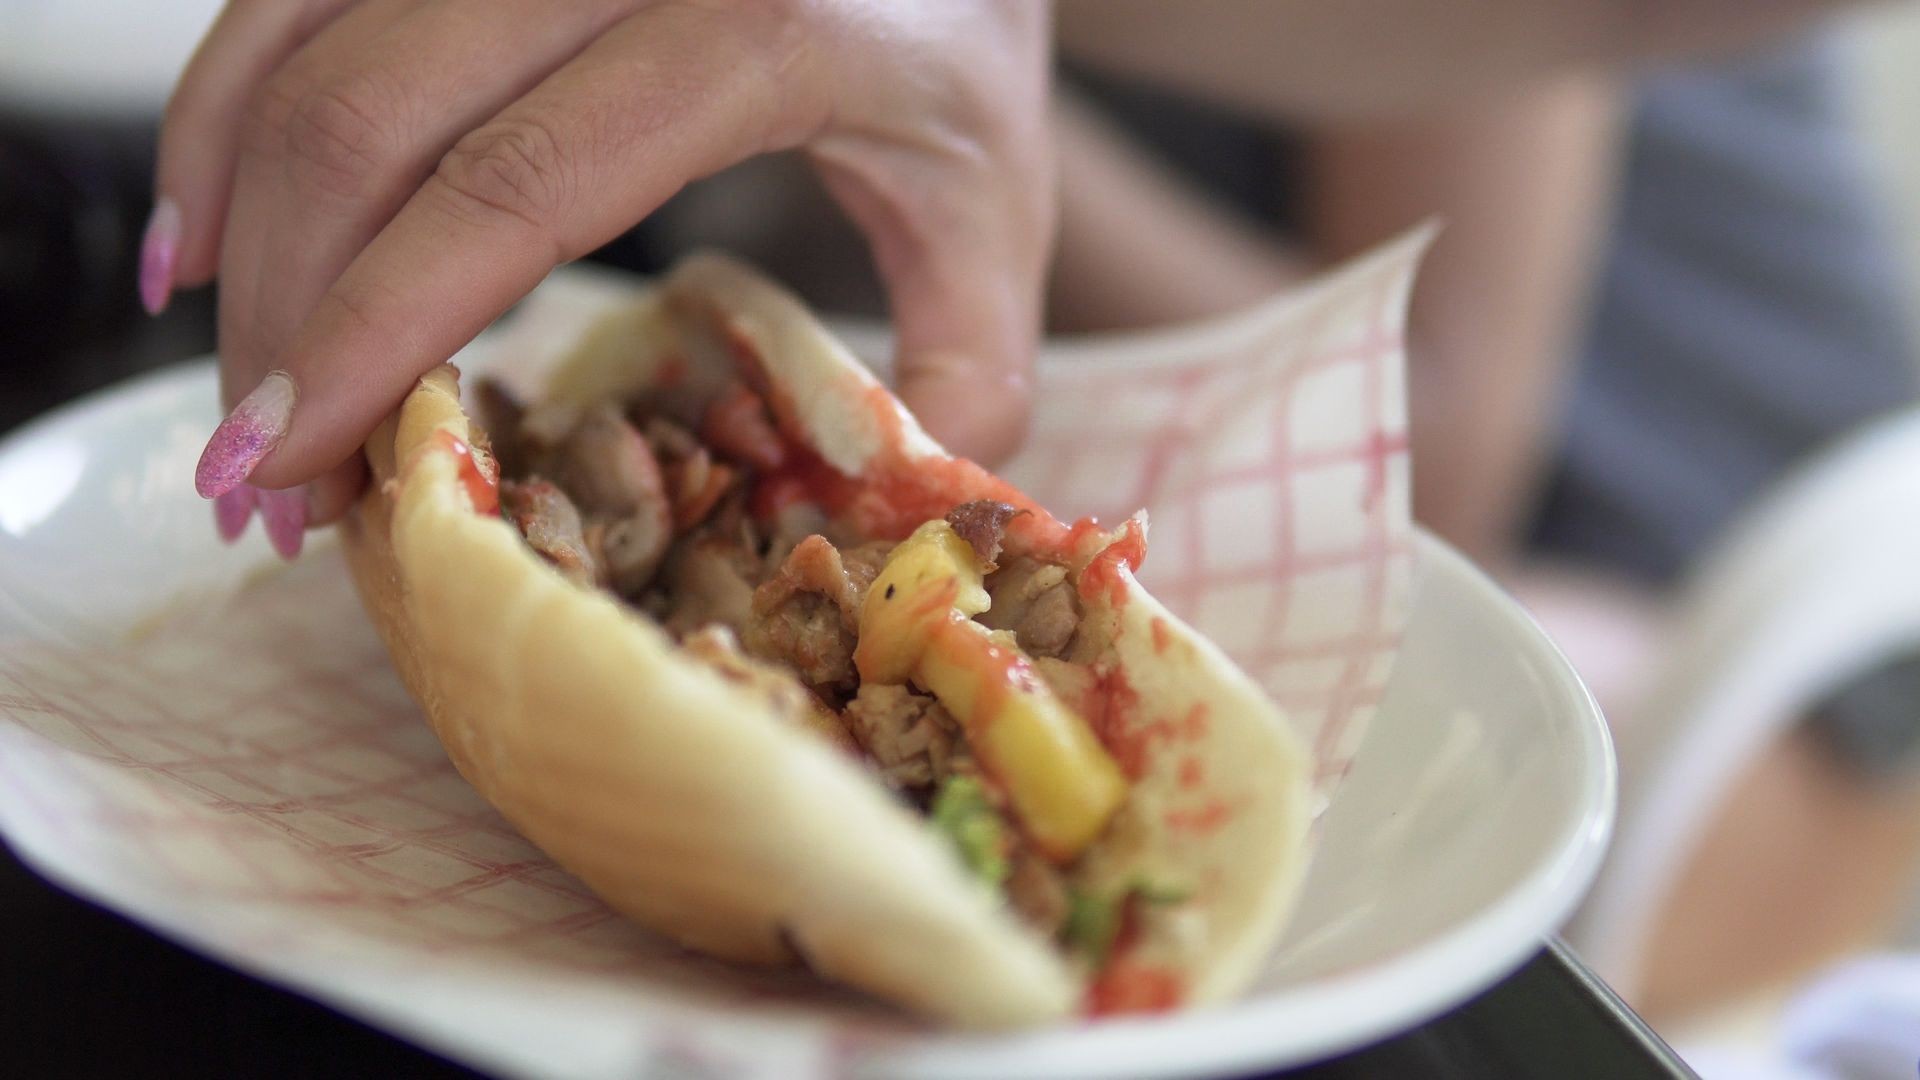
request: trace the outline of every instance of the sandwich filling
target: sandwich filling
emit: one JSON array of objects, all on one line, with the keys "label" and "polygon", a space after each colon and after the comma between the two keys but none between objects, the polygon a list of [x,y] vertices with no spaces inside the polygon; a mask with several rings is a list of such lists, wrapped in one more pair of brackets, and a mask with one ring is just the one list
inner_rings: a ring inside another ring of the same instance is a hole
[{"label": "sandwich filling", "polygon": [[[1100,552],[1075,575],[1072,552],[1008,540],[1028,511],[995,499],[961,502],[880,535],[851,521],[819,493],[848,477],[796,483],[832,471],[782,425],[762,394],[738,380],[700,401],[643,393],[628,401],[525,407],[496,383],[478,384],[474,466],[497,486],[497,510],[553,569],[580,586],[607,590],[663,627],[689,656],[760,694],[781,718],[863,763],[950,844],[959,860],[1035,931],[1057,942],[1089,978],[1089,1007],[1097,1013],[1172,1008],[1184,994],[1180,972],[1205,931],[1191,888],[1159,862],[1166,840],[1137,783],[1140,753],[1110,721],[1126,683],[1113,660],[1110,629],[1088,609]],[[1131,522],[1108,547],[1140,546],[1140,528]]]}]

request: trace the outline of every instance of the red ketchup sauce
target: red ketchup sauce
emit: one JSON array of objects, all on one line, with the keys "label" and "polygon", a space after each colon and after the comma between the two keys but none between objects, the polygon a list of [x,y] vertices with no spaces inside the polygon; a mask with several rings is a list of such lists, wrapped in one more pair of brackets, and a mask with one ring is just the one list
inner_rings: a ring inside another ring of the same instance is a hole
[{"label": "red ketchup sauce", "polygon": [[1150,621],[1154,653],[1159,654],[1164,654],[1171,643],[1171,636],[1166,619],[1156,616]]},{"label": "red ketchup sauce", "polygon": [[1008,523],[1008,536],[1013,550],[1069,554],[1071,531],[1022,493],[970,460],[937,456],[913,457],[901,452],[904,419],[889,393],[875,386],[867,392],[867,404],[881,432],[880,449],[857,477],[837,471],[805,442],[803,429],[789,404],[776,394],[768,402],[788,447],[782,467],[762,474],[753,501],[753,513],[766,520],[795,502],[812,502],[832,516],[844,519],[865,534],[880,539],[901,540],[926,521],[944,517],[955,505],[984,498],[1004,502],[1026,511]]},{"label": "red ketchup sauce", "polygon": [[1178,784],[1184,790],[1191,791],[1199,789],[1205,783],[1205,767],[1201,759],[1196,756],[1189,756],[1182,759],[1178,767]]},{"label": "red ketchup sauce", "polygon": [[453,455],[458,461],[457,476],[464,486],[476,513],[491,515],[497,513],[499,506],[497,468],[491,461],[473,453],[468,444],[445,430],[435,431],[434,441],[440,448]]},{"label": "red ketchup sauce", "polygon": [[1079,705],[1079,712],[1128,779],[1137,780],[1144,774],[1150,752],[1149,733],[1138,729],[1135,724],[1140,699],[1122,669],[1111,664],[1095,668],[1093,685]]},{"label": "red ketchup sauce", "polygon": [[787,451],[786,442],[776,430],[762,397],[741,383],[735,383],[707,406],[701,421],[700,434],[709,445],[762,472],[776,472],[784,465]]},{"label": "red ketchup sauce", "polygon": [[[1030,663],[1016,651],[992,643],[983,648],[975,647],[941,650],[951,660],[968,669],[978,690],[968,717],[960,718],[971,737],[977,740],[996,716],[1003,715],[1008,700],[1016,693],[1036,694],[1044,684]],[[949,634],[965,634],[971,640],[976,634],[957,612],[952,619],[941,623],[935,631],[929,649],[939,649],[939,637]],[[983,751],[983,747],[976,745],[976,752]]]},{"label": "red ketchup sauce", "polygon": [[1235,810],[1221,799],[1209,799],[1197,807],[1168,810],[1165,816],[1165,824],[1172,830],[1199,835],[1204,835],[1217,831],[1232,819]]},{"label": "red ketchup sauce", "polygon": [[1166,967],[1140,962],[1135,956],[1142,938],[1140,906],[1142,901],[1138,895],[1130,895],[1123,902],[1119,925],[1107,962],[1086,991],[1086,1012],[1095,1016],[1166,1011],[1178,1007],[1184,995],[1184,986],[1180,974]]},{"label": "red ketchup sauce", "polygon": [[1111,962],[1093,982],[1087,993],[1086,1012],[1094,1016],[1171,1011],[1180,1005],[1184,990],[1180,974],[1164,966],[1141,964],[1121,957]]},{"label": "red ketchup sauce", "polygon": [[1080,576],[1077,588],[1082,599],[1091,602],[1104,593],[1110,606],[1120,607],[1126,599],[1126,580],[1123,570],[1130,574],[1144,561],[1147,548],[1145,535],[1139,521],[1130,519],[1123,527],[1122,535],[1093,557]]}]

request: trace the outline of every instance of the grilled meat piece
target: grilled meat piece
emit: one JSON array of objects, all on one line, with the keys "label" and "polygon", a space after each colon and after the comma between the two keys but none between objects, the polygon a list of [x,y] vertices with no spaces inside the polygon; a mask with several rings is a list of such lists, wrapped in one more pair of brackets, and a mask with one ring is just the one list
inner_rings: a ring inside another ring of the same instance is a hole
[{"label": "grilled meat piece", "polygon": [[958,535],[973,548],[983,572],[990,573],[996,569],[1007,525],[1011,519],[1025,512],[1006,503],[989,500],[978,500],[957,506],[946,515],[945,519]]},{"label": "grilled meat piece", "polygon": [[637,597],[654,576],[673,538],[673,515],[664,480],[654,454],[637,430],[612,406],[600,406],[585,412],[549,454],[543,455],[555,481],[573,499],[587,521],[585,533],[603,571],[603,579],[622,596]]},{"label": "grilled meat piece", "polygon": [[916,789],[931,786],[947,775],[954,760],[959,733],[957,725],[933,697],[912,692],[903,686],[865,683],[844,711],[844,718],[856,741],[868,752],[884,779],[896,789]]},{"label": "grilled meat piece", "polygon": [[535,477],[524,481],[502,480],[500,487],[500,502],[505,515],[519,530],[534,550],[571,580],[579,584],[592,585],[598,576],[596,562],[586,543],[579,513],[565,493],[551,482]]},{"label": "grilled meat piece", "polygon": [[1010,859],[1011,869],[1005,884],[1007,897],[1011,906],[1022,915],[1029,925],[1050,937],[1057,933],[1065,922],[1071,904],[1065,881],[1060,871],[1022,842],[1017,845]]},{"label": "grilled meat piece", "polygon": [[1015,559],[985,580],[992,603],[991,609],[979,616],[979,621],[991,629],[1014,631],[1019,646],[1032,657],[1060,657],[1066,653],[1081,620],[1078,601],[1064,567],[1023,556]]},{"label": "grilled meat piece", "polygon": [[844,752],[857,755],[858,749],[840,718],[813,695],[779,672],[742,654],[731,633],[719,626],[710,626],[687,637],[681,644],[685,650],[716,668],[722,677],[763,695],[781,718],[794,725],[810,730]]},{"label": "grilled meat piece", "polygon": [[481,379],[474,386],[476,414],[503,477],[525,478],[532,466],[527,457],[521,431],[526,410],[504,385],[493,379]]},{"label": "grilled meat piece", "polygon": [[670,632],[683,636],[711,624],[723,625],[737,635],[743,635],[751,618],[758,558],[736,539],[714,530],[703,530],[678,542],[663,572],[673,602],[664,622]]},{"label": "grilled meat piece", "polygon": [[852,656],[856,642],[860,596],[837,549],[823,537],[813,534],[798,544],[771,577],[755,590],[750,621],[742,637],[748,650],[755,655],[789,664],[812,687],[850,686],[854,678]]},{"label": "grilled meat piece", "polygon": [[706,443],[722,456],[747,467],[768,472],[779,469],[785,462],[787,454],[786,444],[779,434],[763,399],[742,383],[736,382],[729,386],[709,404],[702,418],[700,432]]}]

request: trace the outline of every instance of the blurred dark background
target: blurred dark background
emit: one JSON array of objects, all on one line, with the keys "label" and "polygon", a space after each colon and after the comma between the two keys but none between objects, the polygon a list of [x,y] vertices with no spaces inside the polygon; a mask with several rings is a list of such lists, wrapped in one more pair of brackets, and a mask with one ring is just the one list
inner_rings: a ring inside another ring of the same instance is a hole
[{"label": "blurred dark background", "polygon": [[105,119],[80,116],[49,117],[0,106],[0,430],[6,430],[68,399],[155,365],[211,351],[213,298],[205,292],[181,296],[162,318],[148,319],[140,309],[133,285],[139,238],[149,209],[154,125],[150,118]]},{"label": "blurred dark background", "polygon": [[[139,242],[150,207],[156,117],[102,117],[79,114],[40,115],[0,102],[0,432],[11,430],[46,410],[142,371],[208,354],[215,349],[216,287],[177,292],[162,315],[150,318],[141,310],[135,287]],[[641,271],[659,269],[646,253],[653,249],[643,228],[596,254],[597,260]]]}]

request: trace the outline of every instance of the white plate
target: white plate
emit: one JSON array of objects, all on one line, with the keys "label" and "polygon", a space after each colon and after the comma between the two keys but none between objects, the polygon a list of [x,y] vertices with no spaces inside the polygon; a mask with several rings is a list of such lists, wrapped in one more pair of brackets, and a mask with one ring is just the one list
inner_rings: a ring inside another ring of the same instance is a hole
[{"label": "white plate", "polygon": [[[1169,1018],[1097,1024],[1009,1038],[934,1037],[908,1042],[875,1071],[920,1076],[1195,1076],[1308,1062],[1403,1031],[1476,993],[1518,966],[1565,919],[1590,883],[1602,853],[1614,808],[1614,761],[1602,717],[1569,665],[1512,600],[1442,543],[1421,537],[1418,603],[1389,693],[1346,785],[1325,818],[1321,849],[1282,948],[1279,988],[1237,1003]],[[245,572],[247,560],[217,555],[207,508],[191,494],[190,476],[201,443],[215,419],[212,366],[202,361],[135,380],[48,416],[0,445],[0,633],[86,638],[115,633],[184,593],[223,587]],[[256,529],[245,543],[264,554]]]}]

